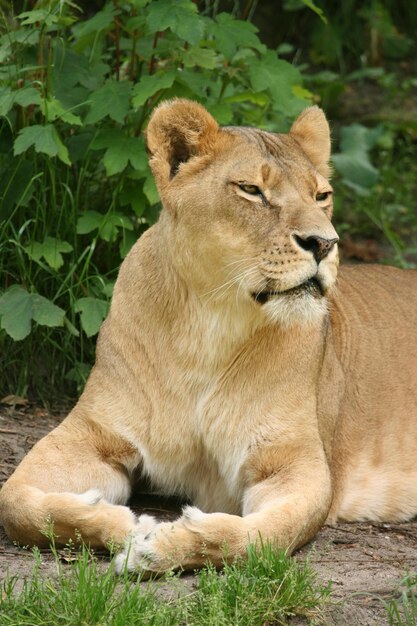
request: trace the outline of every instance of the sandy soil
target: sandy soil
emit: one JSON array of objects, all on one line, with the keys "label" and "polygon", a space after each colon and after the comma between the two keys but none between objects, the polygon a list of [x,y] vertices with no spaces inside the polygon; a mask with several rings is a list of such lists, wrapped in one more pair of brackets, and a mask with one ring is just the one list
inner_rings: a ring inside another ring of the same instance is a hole
[{"label": "sandy soil", "polygon": [[[323,528],[312,543],[302,549],[297,555],[298,559],[309,558],[322,582],[333,581],[332,603],[326,610],[325,623],[331,625],[366,626],[383,626],[388,623],[382,600],[388,600],[398,593],[400,581],[408,570],[415,571],[417,567],[417,522],[405,524],[340,524],[334,527]],[[0,410],[0,485],[6,480],[22,457],[37,440],[58,424],[62,417],[29,405],[17,409],[1,405]],[[30,552],[18,548],[11,543],[0,528],[0,580],[5,573],[24,575],[29,574],[33,566],[33,560]],[[165,500],[155,497],[147,496],[138,502],[137,497],[133,499],[132,508],[139,513],[147,511],[162,519],[174,518],[181,507],[175,500]],[[49,551],[42,551],[43,568],[46,573],[53,573],[54,569]],[[184,576],[184,584],[192,584],[192,576]]]}]

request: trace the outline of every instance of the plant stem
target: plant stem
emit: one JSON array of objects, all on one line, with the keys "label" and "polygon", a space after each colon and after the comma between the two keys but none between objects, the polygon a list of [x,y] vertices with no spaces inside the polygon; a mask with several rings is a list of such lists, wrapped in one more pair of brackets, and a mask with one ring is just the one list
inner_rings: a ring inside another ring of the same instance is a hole
[{"label": "plant stem", "polygon": [[[115,31],[115,36],[116,58],[116,80],[119,81],[120,79],[120,68],[121,64],[120,57],[120,28],[118,18],[116,14],[114,19]],[[113,0],[114,5],[116,13],[118,9],[118,0]]]},{"label": "plant stem", "polygon": [[[151,75],[154,73],[156,65],[156,57],[154,53],[153,53],[150,60],[149,67],[149,75]],[[156,50],[157,44],[159,37],[161,34],[158,30],[154,35],[152,50]]]}]

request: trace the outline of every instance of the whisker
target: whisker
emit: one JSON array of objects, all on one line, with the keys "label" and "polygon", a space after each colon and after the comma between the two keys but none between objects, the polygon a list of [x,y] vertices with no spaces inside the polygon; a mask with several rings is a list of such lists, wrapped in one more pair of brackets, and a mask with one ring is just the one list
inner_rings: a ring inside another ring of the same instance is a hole
[{"label": "whisker", "polygon": [[257,271],[257,267],[252,267],[245,270],[243,271],[239,274],[228,280],[224,283],[223,283],[219,286],[203,294],[203,296],[208,295],[220,290],[227,285],[232,284],[238,280],[240,278],[246,275],[247,271],[248,272],[252,273],[253,271]]},{"label": "whisker", "polygon": [[257,273],[259,269],[256,267],[250,267],[235,276],[221,285],[202,295],[204,296],[209,295],[211,297],[206,300],[206,304],[216,296],[223,295],[235,284],[242,285],[244,279]]},{"label": "whisker", "polygon": [[258,258],[256,257],[246,257],[248,258],[239,259],[231,262],[227,264],[226,265],[225,267],[227,268],[234,265],[238,264],[245,263],[253,261],[258,261]]},{"label": "whisker", "polygon": [[265,286],[264,281],[260,282],[260,289],[253,293],[256,295],[254,296],[256,301],[258,297],[262,291]]},{"label": "whisker", "polygon": [[[254,273],[253,269],[250,269],[245,275],[240,278],[237,291],[236,294],[236,305],[238,302],[240,291],[243,286],[243,279],[253,275]],[[256,273],[257,273],[257,268],[254,268]]]}]

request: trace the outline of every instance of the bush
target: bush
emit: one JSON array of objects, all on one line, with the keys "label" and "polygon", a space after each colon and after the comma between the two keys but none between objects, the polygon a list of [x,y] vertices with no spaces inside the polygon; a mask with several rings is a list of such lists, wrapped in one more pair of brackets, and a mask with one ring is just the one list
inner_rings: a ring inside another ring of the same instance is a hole
[{"label": "bush", "polygon": [[303,88],[299,70],[260,43],[255,26],[228,13],[217,13],[212,8],[203,16],[191,0],[133,0],[106,2],[101,10],[86,19],[74,3],[52,0],[37,2],[33,10],[3,16],[3,33],[0,39],[0,114],[1,242],[0,257],[0,347],[4,377],[0,397],[7,393],[34,393],[50,399],[51,391],[75,393],[74,385],[82,386],[94,357],[94,338],[105,316],[119,264],[139,235],[157,219],[159,208],[158,195],[147,162],[143,133],[150,112],[162,99],[180,96],[201,101],[222,124],[232,123],[261,126],[279,131],[311,101],[311,93]]}]

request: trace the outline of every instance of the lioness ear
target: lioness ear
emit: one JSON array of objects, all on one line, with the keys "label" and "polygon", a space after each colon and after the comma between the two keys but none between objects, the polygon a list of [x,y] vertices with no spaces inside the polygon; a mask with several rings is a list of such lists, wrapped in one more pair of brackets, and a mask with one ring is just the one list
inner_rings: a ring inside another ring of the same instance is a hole
[{"label": "lioness ear", "polygon": [[313,106],[303,111],[293,124],[290,131],[290,135],[295,139],[309,159],[321,174],[328,177],[330,173],[330,168],[328,164],[331,146],[329,125],[323,111],[318,106]]},{"label": "lioness ear", "polygon": [[197,103],[183,99],[176,99],[162,103],[156,108],[151,117],[146,132],[147,144],[151,158],[150,163],[157,181],[158,186],[162,186],[175,176],[181,164],[187,161],[194,156],[208,154],[214,142],[219,130],[219,126],[212,116],[208,113],[204,107]]}]

